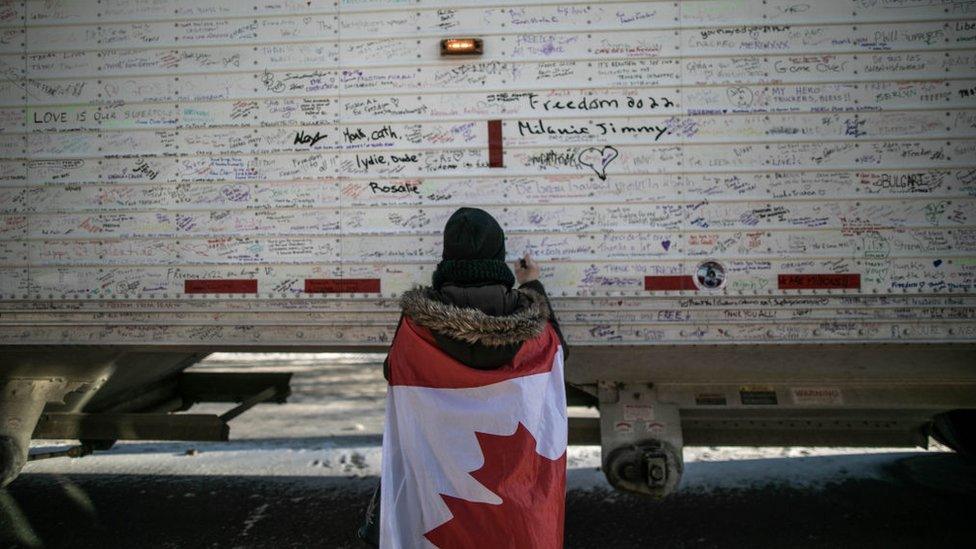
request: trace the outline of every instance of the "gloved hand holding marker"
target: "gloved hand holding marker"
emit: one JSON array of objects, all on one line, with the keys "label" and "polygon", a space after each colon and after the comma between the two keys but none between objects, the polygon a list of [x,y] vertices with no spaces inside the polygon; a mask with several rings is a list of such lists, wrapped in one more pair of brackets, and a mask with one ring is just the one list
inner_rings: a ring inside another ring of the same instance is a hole
[{"label": "gloved hand holding marker", "polygon": [[528,252],[526,252],[523,257],[515,262],[514,269],[517,281],[520,285],[531,281],[538,280],[540,275],[540,269],[538,265]]}]

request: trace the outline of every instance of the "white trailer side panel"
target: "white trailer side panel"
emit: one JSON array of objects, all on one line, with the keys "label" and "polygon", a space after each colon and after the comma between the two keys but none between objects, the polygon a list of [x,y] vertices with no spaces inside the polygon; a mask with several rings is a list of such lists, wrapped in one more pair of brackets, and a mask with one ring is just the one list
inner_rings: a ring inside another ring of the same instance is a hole
[{"label": "white trailer side panel", "polygon": [[[512,260],[527,250],[544,261],[543,278],[572,345],[976,342],[976,2],[887,0],[705,0],[625,2],[374,0],[253,2],[237,0],[29,0],[0,4],[0,345],[69,343],[234,346],[382,346],[392,338],[398,294],[428,280],[439,255],[443,223],[458,206],[483,206],[504,224]],[[482,37],[485,54],[476,58],[441,58],[437,47],[442,37]]]}]

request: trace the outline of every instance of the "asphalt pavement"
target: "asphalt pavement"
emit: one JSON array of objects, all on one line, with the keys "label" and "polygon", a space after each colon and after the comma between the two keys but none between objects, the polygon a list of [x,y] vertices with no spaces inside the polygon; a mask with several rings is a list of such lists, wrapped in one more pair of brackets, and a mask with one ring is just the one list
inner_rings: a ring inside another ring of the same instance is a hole
[{"label": "asphalt pavement", "polygon": [[[881,478],[852,478],[812,489],[762,484],[760,470],[754,487],[685,490],[657,502],[597,488],[571,491],[567,497],[566,547],[592,548],[643,547],[972,547],[976,529],[972,512],[976,507],[976,477],[973,466],[953,453],[893,454]],[[166,475],[26,473],[0,494],[0,538],[6,547],[180,547],[234,548],[239,547],[362,547],[354,535],[376,477]]]}]

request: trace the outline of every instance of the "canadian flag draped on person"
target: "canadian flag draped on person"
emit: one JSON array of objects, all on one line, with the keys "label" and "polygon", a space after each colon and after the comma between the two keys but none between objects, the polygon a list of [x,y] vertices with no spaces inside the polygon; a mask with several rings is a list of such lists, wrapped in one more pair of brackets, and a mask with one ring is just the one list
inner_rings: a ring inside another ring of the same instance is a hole
[{"label": "canadian flag draped on person", "polygon": [[401,299],[402,315],[384,367],[388,383],[379,512],[378,520],[373,509],[364,531],[378,523],[380,548],[560,548],[563,542],[566,467],[567,425],[563,364],[565,344],[538,277],[539,268],[528,255],[514,267],[522,286],[513,290],[515,278],[504,262],[504,234],[495,220],[484,210],[461,208],[449,219],[444,236],[444,257],[434,273],[432,286],[407,291]]},{"label": "canadian flag draped on person", "polygon": [[381,547],[421,547],[424,540],[443,548],[489,548],[520,547],[558,548],[562,547],[567,438],[565,392],[563,383],[561,350],[554,330],[548,325],[539,336],[525,342],[511,363],[494,370],[476,370],[458,362],[438,349],[430,332],[411,317],[406,315],[390,353],[390,381],[384,437],[381,509]]}]

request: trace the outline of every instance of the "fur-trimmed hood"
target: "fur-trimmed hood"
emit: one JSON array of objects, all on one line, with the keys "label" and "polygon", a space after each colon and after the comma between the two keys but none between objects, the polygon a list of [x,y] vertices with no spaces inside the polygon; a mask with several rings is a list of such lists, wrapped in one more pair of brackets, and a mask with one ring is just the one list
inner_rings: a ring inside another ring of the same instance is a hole
[{"label": "fur-trimmed hood", "polygon": [[537,292],[526,288],[513,290],[524,295],[530,304],[509,315],[493,316],[475,308],[461,307],[447,303],[440,299],[437,291],[430,287],[421,287],[405,292],[401,298],[400,303],[403,313],[415,323],[437,333],[466,343],[497,347],[518,344],[536,337],[543,333],[549,319],[549,308],[545,297]]}]

